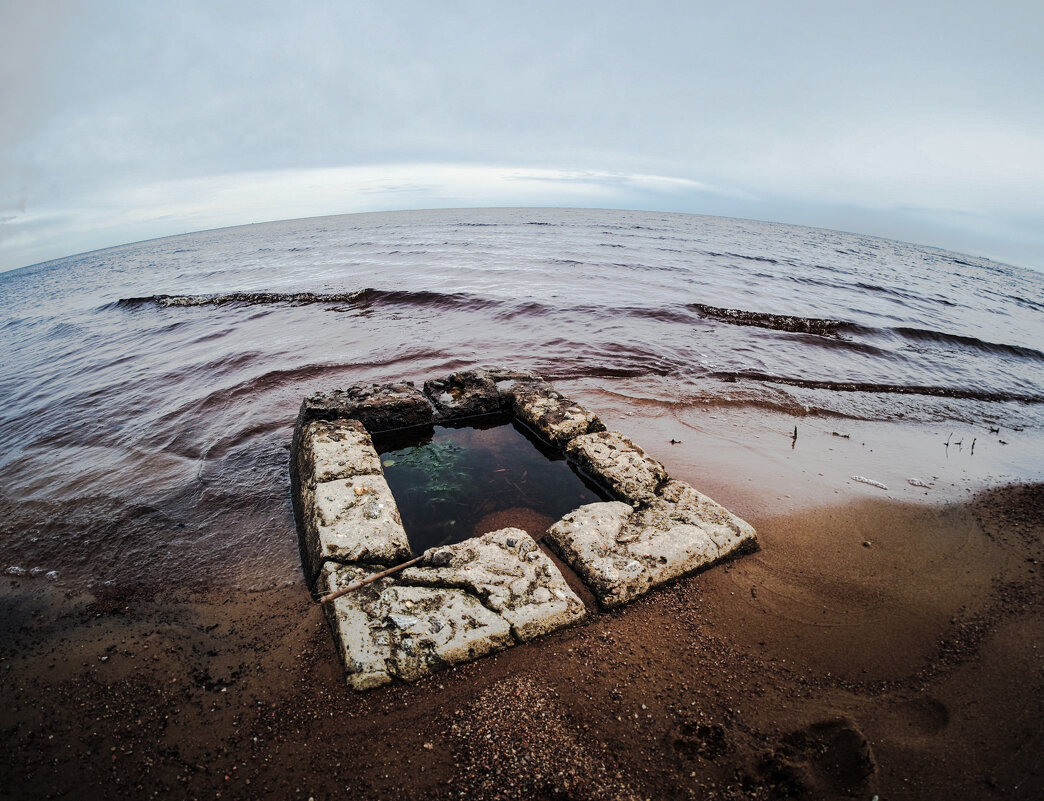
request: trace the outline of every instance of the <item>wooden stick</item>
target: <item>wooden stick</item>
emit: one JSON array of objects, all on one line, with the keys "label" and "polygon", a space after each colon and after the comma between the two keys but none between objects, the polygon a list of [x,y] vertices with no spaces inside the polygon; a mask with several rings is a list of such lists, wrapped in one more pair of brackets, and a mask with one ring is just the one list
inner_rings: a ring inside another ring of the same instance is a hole
[{"label": "wooden stick", "polygon": [[320,598],[319,603],[325,604],[387,576],[394,574],[420,562],[424,557],[421,555],[398,565],[370,576],[362,580],[347,586]]}]

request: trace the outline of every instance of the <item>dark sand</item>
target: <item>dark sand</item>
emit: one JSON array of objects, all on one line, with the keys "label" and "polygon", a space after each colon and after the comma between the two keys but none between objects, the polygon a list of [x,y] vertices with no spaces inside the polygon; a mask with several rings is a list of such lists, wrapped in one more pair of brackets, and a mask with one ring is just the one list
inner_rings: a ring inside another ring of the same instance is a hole
[{"label": "dark sand", "polygon": [[0,796],[16,798],[472,798],[582,799],[621,798],[1040,798],[1044,793],[1044,608],[1041,590],[1044,485],[987,490],[964,504],[917,505],[889,500],[862,500],[771,516],[750,516],[761,536],[761,552],[674,584],[618,612],[596,614],[583,624],[420,682],[355,695],[347,690],[323,616],[302,585],[236,595],[158,587],[78,595],[40,579],[2,579],[0,626],[3,752]]}]

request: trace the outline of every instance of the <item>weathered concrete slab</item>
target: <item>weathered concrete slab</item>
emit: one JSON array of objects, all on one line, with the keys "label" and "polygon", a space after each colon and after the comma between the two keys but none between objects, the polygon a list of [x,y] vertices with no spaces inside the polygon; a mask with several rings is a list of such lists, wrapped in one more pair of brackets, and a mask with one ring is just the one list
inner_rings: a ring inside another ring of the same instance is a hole
[{"label": "weathered concrete slab", "polygon": [[[589,503],[570,513],[549,528],[545,540],[584,581],[604,608],[616,607],[680,576],[711,565],[728,556],[744,543],[753,543],[754,529],[742,520],[723,522],[717,517],[718,505],[712,501],[713,508],[699,499],[687,498],[693,502],[686,507],[663,499],[637,511],[623,502]],[[705,518],[700,510],[713,513],[715,519]],[[707,530],[713,527],[716,537]]]},{"label": "weathered concrete slab", "polygon": [[601,431],[580,436],[572,440],[566,447],[567,454],[584,471],[601,483],[617,497],[632,504],[649,503],[669,478],[662,464],[648,456],[645,451],[618,432]]},{"label": "weathered concrete slab", "polygon": [[434,406],[440,418],[444,420],[450,420],[496,413],[505,409],[505,400],[501,395],[493,378],[487,371],[478,370],[455,372],[443,379],[432,380],[424,382],[424,392]]},{"label": "weathered concrete slab", "polygon": [[386,562],[393,564],[409,558],[411,554],[407,537],[394,498],[382,474],[356,476],[317,484],[313,488],[303,482],[301,494],[304,540],[303,554],[307,560],[306,573],[314,580],[326,559],[341,562]]},{"label": "weathered concrete slab", "polygon": [[513,394],[516,389],[522,385],[536,383],[544,383],[543,378],[534,372],[521,370],[509,370],[496,368],[481,371],[493,381],[501,395],[504,408],[511,408]]},{"label": "weathered concrete slab", "polygon": [[[558,569],[526,533],[518,529],[505,529],[457,544],[429,550],[421,564],[332,601],[329,616],[347,670],[349,683],[356,689],[366,689],[399,678],[410,682],[450,665],[474,659],[568,625],[582,618],[587,613],[581,601],[569,588]],[[323,568],[322,583],[330,592],[380,570],[378,565],[366,571],[357,565],[338,565],[327,561]]]},{"label": "weathered concrete slab", "polygon": [[624,502],[608,502],[584,505],[566,515],[551,527],[543,539],[583,581],[593,593],[603,607],[610,608],[621,604],[649,589],[648,572],[643,564],[628,554],[626,543],[618,543],[633,509]]},{"label": "weathered concrete slab", "polygon": [[432,423],[434,416],[434,410],[426,397],[410,381],[387,384],[356,385],[343,390],[313,394],[304,400],[297,419],[299,427],[313,420],[331,420],[345,418],[357,419],[372,433]]},{"label": "weathered concrete slab", "polygon": [[651,505],[653,509],[665,510],[680,518],[690,519],[704,530],[713,539],[719,550],[719,559],[756,547],[756,531],[751,525],[685,482],[671,479],[662,489]]},{"label": "weathered concrete slab", "polygon": [[510,395],[512,408],[516,418],[528,426],[553,445],[563,446],[575,438],[593,431],[604,431],[605,427],[595,415],[561,395],[550,385],[541,381],[516,381],[505,392]]},{"label": "weathered concrete slab", "polygon": [[[341,597],[328,605],[328,615],[346,670],[349,685],[358,690],[368,689],[398,679],[413,681],[446,667],[483,656],[514,644],[509,625],[501,616],[485,607],[477,597],[463,590],[400,584],[395,578],[387,578]],[[358,567],[325,563],[323,577],[324,588],[332,591],[365,577],[369,572]]]},{"label": "weathered concrete slab", "polygon": [[377,474],[381,472],[381,464],[371,439],[362,423],[357,420],[340,419],[331,421],[321,420],[314,421],[304,426],[300,435],[300,443],[296,455],[296,465],[299,478],[310,485],[366,474]]},{"label": "weathered concrete slab", "polygon": [[578,621],[586,614],[585,606],[569,587],[558,568],[539,548],[534,539],[519,528],[506,528],[454,545],[428,550],[420,566],[409,568],[402,573],[402,581],[433,586],[459,587],[471,592],[510,623],[513,635],[522,642]]}]

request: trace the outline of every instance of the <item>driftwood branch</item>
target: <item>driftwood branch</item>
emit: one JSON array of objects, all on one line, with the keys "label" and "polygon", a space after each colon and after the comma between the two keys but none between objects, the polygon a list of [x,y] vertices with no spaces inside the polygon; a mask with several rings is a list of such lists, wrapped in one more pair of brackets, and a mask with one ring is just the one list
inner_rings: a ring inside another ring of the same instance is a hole
[{"label": "driftwood branch", "polygon": [[325,604],[387,576],[394,574],[420,562],[423,558],[423,554],[398,565],[372,575],[366,578],[323,596],[319,600],[320,604]]}]

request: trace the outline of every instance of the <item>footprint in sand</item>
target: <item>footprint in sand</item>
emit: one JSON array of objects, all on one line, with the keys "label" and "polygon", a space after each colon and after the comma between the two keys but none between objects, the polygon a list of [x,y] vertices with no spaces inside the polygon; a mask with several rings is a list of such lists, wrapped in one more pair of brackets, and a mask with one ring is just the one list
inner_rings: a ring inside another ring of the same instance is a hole
[{"label": "footprint in sand", "polygon": [[829,798],[867,793],[877,771],[877,765],[869,743],[851,718],[840,717],[813,723],[783,737],[778,746],[764,757],[757,770],[760,779],[784,791],[788,798]]}]

